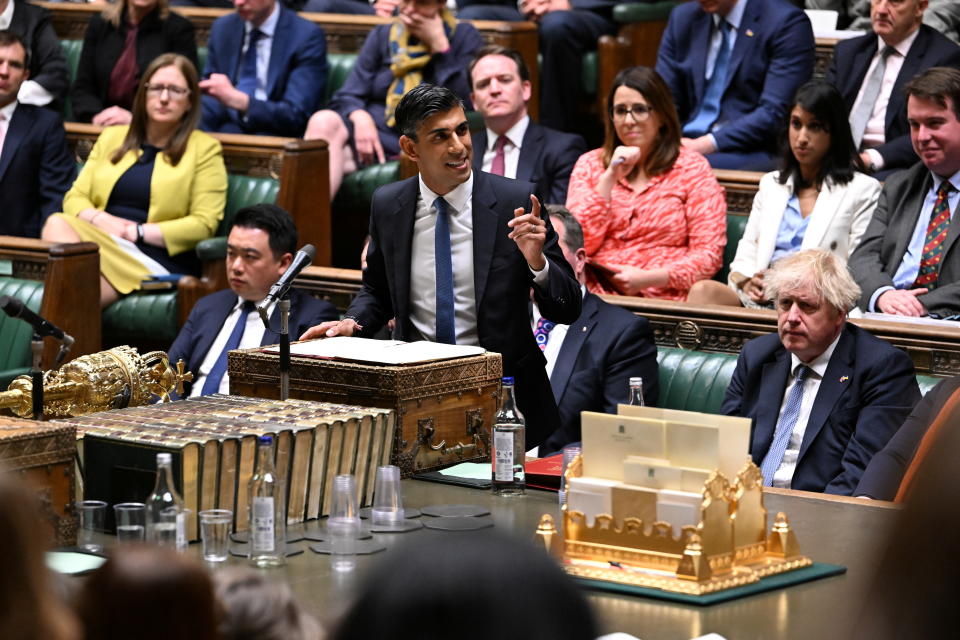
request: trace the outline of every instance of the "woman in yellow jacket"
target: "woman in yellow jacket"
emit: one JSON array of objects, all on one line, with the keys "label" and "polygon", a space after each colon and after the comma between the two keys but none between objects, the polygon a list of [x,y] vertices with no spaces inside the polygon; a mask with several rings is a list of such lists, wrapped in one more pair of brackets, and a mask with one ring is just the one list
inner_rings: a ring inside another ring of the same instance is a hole
[{"label": "woman in yellow jacket", "polygon": [[196,272],[199,266],[192,250],[199,241],[212,236],[221,220],[226,198],[227,179],[220,142],[196,129],[200,114],[200,95],[196,68],[187,58],[177,54],[164,54],[150,63],[134,98],[132,123],[128,126],[109,127],[101,133],[80,175],[64,198],[63,213],[51,216],[43,228],[42,238],[58,242],[94,241],[99,245],[101,270],[100,300],[102,308],[138,288],[143,280],[151,276]]}]

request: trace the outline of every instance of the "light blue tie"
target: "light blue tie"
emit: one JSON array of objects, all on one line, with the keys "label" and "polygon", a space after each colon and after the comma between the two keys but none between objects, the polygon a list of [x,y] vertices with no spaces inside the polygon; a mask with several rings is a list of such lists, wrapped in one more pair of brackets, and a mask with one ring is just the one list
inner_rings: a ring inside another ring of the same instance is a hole
[{"label": "light blue tie", "polygon": [[797,370],[794,384],[790,390],[788,399],[779,419],[771,446],[761,464],[761,471],[764,481],[764,486],[772,486],[774,475],[781,464],[799,415],[803,397],[804,383],[811,370],[805,365],[801,364]]},{"label": "light blue tie", "polygon": [[454,296],[449,219],[446,201],[441,197],[434,200],[434,206],[437,212],[437,218],[435,228],[435,259],[436,281],[436,341],[441,343],[456,344],[454,317]]},{"label": "light blue tie", "polygon": [[720,47],[715,62],[713,72],[708,81],[700,107],[695,117],[683,127],[683,134],[688,137],[695,138],[707,134],[720,115],[720,105],[726,82],[730,58],[729,35],[731,25],[725,20],[721,18],[719,24],[721,35]]}]

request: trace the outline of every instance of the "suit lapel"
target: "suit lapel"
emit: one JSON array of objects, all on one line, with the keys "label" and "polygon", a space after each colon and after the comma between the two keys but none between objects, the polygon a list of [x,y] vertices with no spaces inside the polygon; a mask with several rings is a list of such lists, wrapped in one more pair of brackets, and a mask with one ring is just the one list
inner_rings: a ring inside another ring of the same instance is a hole
[{"label": "suit lapel", "polygon": [[[387,272],[392,274],[395,285],[392,293],[394,309],[397,319],[407,319],[410,296],[410,271],[414,266],[411,261],[414,225],[419,192],[419,177],[409,178],[399,194],[393,212],[384,220],[387,233],[392,237],[392,252],[384,251]],[[387,241],[382,239],[385,245]]]},{"label": "suit lapel", "polygon": [[696,112],[697,106],[701,104],[705,90],[706,80],[705,76],[706,70],[706,63],[709,51],[710,39],[712,35],[713,23],[712,15],[699,11],[697,17],[697,24],[691,31],[694,41],[700,48],[692,58],[693,67],[694,93],[695,100],[691,106],[691,118]]},{"label": "suit lapel", "polygon": [[479,309],[482,303],[495,245],[498,225],[498,219],[495,207],[497,203],[497,199],[486,175],[482,172],[474,172],[474,184],[472,200],[473,239],[474,247],[474,271],[476,304]]},{"label": "suit lapel", "polygon": [[834,220],[835,215],[841,210],[839,206],[844,198],[845,190],[835,188],[833,182],[829,179],[825,182],[823,190],[817,199],[802,243],[802,249],[818,247]]},{"label": "suit lapel", "polygon": [[567,331],[553,368],[550,381],[556,403],[560,404],[580,351],[596,324],[596,316],[599,306],[597,297],[589,293],[584,299],[582,313],[575,323],[570,325]]},{"label": "suit lapel", "polygon": [[820,384],[804,433],[798,456],[798,464],[802,461],[805,453],[819,433],[842,395],[850,385],[855,382],[851,379],[854,374],[852,358],[854,339],[850,332],[845,328],[842,333]]},{"label": "suit lapel", "polygon": [[744,13],[731,56],[727,75],[724,86],[724,93],[733,80],[741,63],[745,57],[752,49],[757,38],[756,33],[763,28],[760,22],[760,16],[755,12],[757,3],[749,3]]},{"label": "suit lapel", "polygon": [[776,184],[776,189],[766,210],[774,213],[769,218],[769,222],[765,222],[761,227],[757,250],[757,265],[768,265],[776,247],[777,238],[787,204],[793,191],[793,180],[792,175],[784,185]]},{"label": "suit lapel", "polygon": [[282,76],[288,58],[287,50],[293,39],[287,37],[292,17],[282,6],[277,5],[280,12],[272,40],[270,61],[267,75],[266,92],[267,96],[272,95],[276,84]]},{"label": "suit lapel", "polygon": [[19,104],[14,112],[7,129],[3,146],[3,152],[0,156],[0,180],[2,180],[8,168],[12,163],[12,159],[29,133],[34,124],[34,114],[28,109]]},{"label": "suit lapel", "polygon": [[487,143],[486,129],[485,127],[472,135],[473,155],[472,165],[474,172],[478,172],[482,171],[483,157],[486,151]]},{"label": "suit lapel", "polygon": [[948,255],[960,234],[960,218],[957,217],[957,213],[960,212],[960,203],[951,209],[951,223],[948,228],[948,233],[944,243],[943,255],[938,272],[948,260]]},{"label": "suit lapel", "polygon": [[845,84],[844,93],[844,98],[849,110],[852,107],[862,86],[873,57],[877,51],[877,37],[871,32],[869,35],[867,46],[860,48],[854,56],[850,66],[851,72],[849,82]]},{"label": "suit lapel", "polygon": [[[921,188],[912,190],[904,200],[896,224],[888,226],[887,232],[897,238],[892,260],[886,266],[895,272],[904,258],[907,249],[918,221],[925,197],[932,185],[932,178],[929,171],[922,164],[918,164],[912,171],[918,171],[922,173]],[[951,226],[947,240],[948,244],[951,239],[950,231],[954,231],[954,238],[956,231]],[[944,258],[941,263],[947,258],[944,252]]]},{"label": "suit lapel", "polygon": [[775,360],[764,365],[758,398],[754,430],[752,440],[751,453],[758,464],[771,446],[778,421],[780,409],[790,369],[791,358],[789,352],[780,347]]},{"label": "suit lapel", "polygon": [[889,130],[893,122],[901,113],[905,113],[906,107],[906,95],[903,88],[923,67],[923,62],[928,44],[929,35],[922,25],[903,62],[890,94],[885,116],[885,129]]},{"label": "suit lapel", "polygon": [[227,68],[231,70],[231,81],[235,86],[239,80],[240,68],[242,60],[243,46],[246,28],[245,23],[237,14],[233,14],[235,17],[235,28],[225,29],[224,38],[224,53],[233,57],[228,61]]},{"label": "suit lapel", "polygon": [[[537,156],[543,151],[543,143],[544,133],[542,128],[531,120],[528,125],[521,144],[516,175],[517,180],[531,181],[532,174],[537,162]],[[546,196],[549,194],[542,194]]]},{"label": "suit lapel", "polygon": [[205,316],[205,322],[202,330],[198,332],[202,337],[198,342],[193,353],[199,356],[193,371],[198,371],[220,331],[223,327],[237,302],[237,297],[231,290],[228,295],[224,294],[224,302]]}]

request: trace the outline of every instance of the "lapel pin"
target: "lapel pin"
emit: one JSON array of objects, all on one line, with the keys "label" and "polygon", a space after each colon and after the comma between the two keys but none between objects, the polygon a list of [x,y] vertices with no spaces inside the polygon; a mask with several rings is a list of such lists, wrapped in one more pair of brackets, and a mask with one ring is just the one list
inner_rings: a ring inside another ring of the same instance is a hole
[{"label": "lapel pin", "polygon": [[587,327],[585,326],[582,327],[582,332],[586,332],[587,331]]},{"label": "lapel pin", "polygon": [[753,37],[754,35],[754,33],[751,28],[750,30],[749,28],[745,31],[745,35],[749,37]]},{"label": "lapel pin", "polygon": [[842,383],[847,381],[848,379],[849,381],[849,376],[845,375],[839,378],[839,382]]}]

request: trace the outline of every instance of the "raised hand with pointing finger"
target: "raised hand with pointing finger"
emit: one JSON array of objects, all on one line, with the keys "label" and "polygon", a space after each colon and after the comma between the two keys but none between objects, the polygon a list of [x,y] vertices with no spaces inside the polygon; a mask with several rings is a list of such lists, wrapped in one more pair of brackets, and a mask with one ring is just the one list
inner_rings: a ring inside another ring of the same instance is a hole
[{"label": "raised hand with pointing finger", "polygon": [[514,211],[514,218],[507,224],[512,230],[508,237],[513,239],[524,256],[531,269],[538,271],[544,268],[546,264],[546,260],[543,254],[543,248],[546,237],[546,223],[540,216],[541,205],[535,195],[531,194],[531,213],[524,213],[524,207],[517,207]]}]

